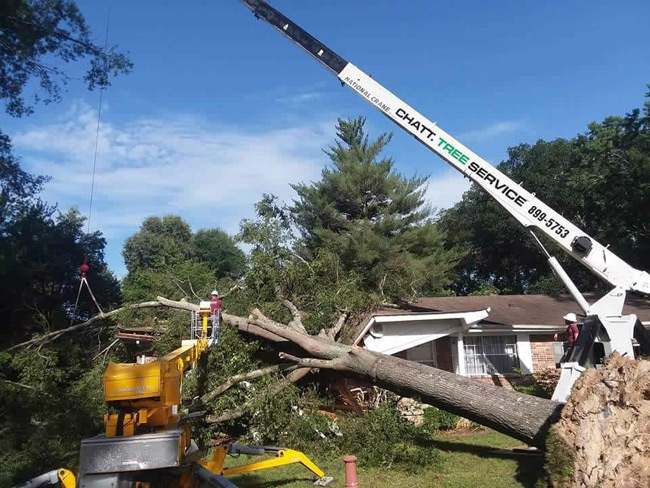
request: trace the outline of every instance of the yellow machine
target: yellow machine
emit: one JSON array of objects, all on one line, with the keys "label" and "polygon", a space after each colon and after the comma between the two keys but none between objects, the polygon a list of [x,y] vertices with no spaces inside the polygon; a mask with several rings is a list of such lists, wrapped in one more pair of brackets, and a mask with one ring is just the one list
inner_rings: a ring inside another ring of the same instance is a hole
[{"label": "yellow machine", "polygon": [[105,415],[106,437],[133,435],[137,433],[151,432],[151,429],[172,428],[178,425],[180,419],[181,389],[184,370],[189,367],[195,367],[199,357],[206,347],[204,340],[184,340],[181,347],[160,358],[149,361],[143,357],[141,362],[130,364],[109,363],[104,376],[104,391],[107,404],[119,412]]},{"label": "yellow machine", "polygon": [[[194,314],[191,329],[192,339],[182,341],[181,347],[160,358],[139,357],[136,363],[123,364],[109,363],[104,375],[104,397],[111,411],[104,416],[105,434],[81,442],[79,474],[76,480],[71,472],[60,469],[33,479],[22,487],[57,485],[66,488],[82,487],[86,488],[123,487],[141,488],[162,487],[192,488],[206,486],[236,487],[224,477],[291,464],[300,463],[317,476],[316,485],[325,486],[332,481],[303,453],[289,449],[282,448],[228,444],[215,449],[210,459],[201,461],[205,453],[199,450],[191,437],[191,426],[181,418],[181,397],[183,376],[186,371],[197,366],[201,354],[217,341],[218,317],[211,314],[210,302],[201,302],[199,310],[200,324]],[[274,457],[242,466],[225,469],[224,464],[228,454],[269,455]]]}]

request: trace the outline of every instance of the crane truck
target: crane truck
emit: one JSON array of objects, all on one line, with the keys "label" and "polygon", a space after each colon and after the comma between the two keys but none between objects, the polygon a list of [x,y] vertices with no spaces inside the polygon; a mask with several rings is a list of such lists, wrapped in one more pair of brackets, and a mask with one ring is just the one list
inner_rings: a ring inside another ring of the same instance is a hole
[{"label": "crane truck", "polygon": [[[198,313],[192,312],[190,339],[182,340],[181,347],[159,358],[139,356],[136,363],[110,363],[104,373],[104,397],[110,411],[104,415],[105,434],[81,440],[78,475],[64,468],[51,471],[30,480],[17,488],[33,488],[51,486],[66,488],[159,488],[196,488],[209,487],[236,488],[235,484],[228,480],[230,476],[292,464],[301,464],[315,476],[315,486],[326,486],[333,481],[302,452],[287,448],[243,445],[229,443],[216,447],[210,456],[198,448],[192,437],[191,420],[202,417],[205,412],[197,412],[182,416],[181,396],[184,373],[196,368],[202,354],[217,341],[219,315],[212,312],[210,301],[201,301]],[[232,467],[225,467],[227,455],[267,456],[259,461]]]},{"label": "crane truck", "polygon": [[[549,265],[566,287],[583,312],[586,318],[578,339],[567,361],[562,364],[560,379],[552,397],[561,403],[566,401],[575,382],[587,366],[595,364],[594,343],[600,343],[605,356],[615,351],[627,357],[634,357],[636,343],[644,354],[650,354],[650,338],[636,315],[623,315],[623,309],[627,292],[650,294],[650,274],[632,267],[603,245],[500,171],[429,119],[395,95],[370,76],[325,45],[264,0],[241,0],[257,18],[269,24],[335,75],[343,86],[347,86],[396,124],[485,191],[495,200],[518,222],[526,228],[547,258]],[[549,253],[536,233],[541,233],[596,275],[614,287],[595,303],[588,303],[556,258]]]},{"label": "crane truck", "polygon": [[[601,343],[606,355],[616,352],[631,357],[635,355],[634,344],[639,344],[643,354],[650,354],[650,338],[636,315],[622,314],[627,292],[650,294],[650,274],[633,267],[489,163],[350,62],[346,60],[263,0],[241,0],[257,18],[267,22],[334,74],[344,86],[349,87],[400,127],[485,191],[527,229],[546,257],[550,266],[583,311],[586,318],[577,342],[568,360],[562,364],[561,376],[553,397],[555,401],[566,402],[573,385],[585,368],[594,363],[594,343]],[[235,486],[223,476],[286,464],[301,463],[315,474],[321,486],[332,481],[302,453],[288,449],[230,444],[215,450],[210,460],[200,460],[202,454],[191,439],[191,431],[179,414],[181,384],[183,371],[194,364],[210,342],[205,322],[198,337],[182,343],[181,348],[155,361],[108,366],[105,377],[106,402],[117,411],[105,417],[106,435],[82,441],[79,479],[65,469],[56,470],[34,479],[22,486],[30,487],[56,485],[68,488],[81,486],[90,488],[116,486],[169,486],[189,487],[200,486]],[[614,288],[594,303],[588,303],[557,260],[546,249],[536,232],[544,235],[560,248]],[[228,453],[273,454],[275,458],[236,468],[224,469],[223,464]],[[206,307],[200,307],[205,321]]]}]

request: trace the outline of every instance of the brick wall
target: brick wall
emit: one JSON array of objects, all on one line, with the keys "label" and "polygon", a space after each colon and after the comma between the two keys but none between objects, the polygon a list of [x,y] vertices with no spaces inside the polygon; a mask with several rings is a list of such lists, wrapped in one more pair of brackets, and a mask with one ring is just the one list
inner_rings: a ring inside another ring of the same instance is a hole
[{"label": "brick wall", "polygon": [[555,358],[553,352],[553,344],[560,341],[555,341],[552,334],[544,334],[540,335],[530,335],[530,341],[533,364],[533,370],[537,372],[548,369],[556,369]]},{"label": "brick wall", "polygon": [[513,389],[512,382],[518,379],[516,375],[511,376],[497,375],[491,375],[489,376],[469,376],[469,377],[478,381],[492,385],[503,387],[507,389]]}]

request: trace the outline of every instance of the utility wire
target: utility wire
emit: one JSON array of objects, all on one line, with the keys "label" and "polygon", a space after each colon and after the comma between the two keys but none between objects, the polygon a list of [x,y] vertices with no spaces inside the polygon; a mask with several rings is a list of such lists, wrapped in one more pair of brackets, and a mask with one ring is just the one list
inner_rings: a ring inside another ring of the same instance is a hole
[{"label": "utility wire", "polygon": [[[104,87],[100,87],[100,91],[98,113],[96,129],[95,145],[93,161],[93,167],[91,183],[91,188],[89,202],[86,235],[89,235],[90,231],[95,182],[97,157],[98,155],[98,142],[100,129],[103,100]],[[80,296],[84,283],[85,283],[94,302],[102,315],[103,313],[89,285],[84,271],[82,266],[82,275],[71,318],[71,325],[73,324],[79,304]],[[111,10],[109,5],[108,10],[105,35],[105,39],[103,51],[107,50]],[[86,260],[84,260],[84,267],[86,264]]]},{"label": "utility wire", "polygon": [[[101,87],[100,92],[96,132],[92,177],[87,222],[87,230],[86,234],[89,234],[90,230],[95,183],[96,170],[96,166],[98,154],[98,144],[100,129],[101,118],[103,102],[103,94],[106,87]],[[109,4],[106,26],[104,48],[104,53],[107,49],[109,32],[111,8]]]}]

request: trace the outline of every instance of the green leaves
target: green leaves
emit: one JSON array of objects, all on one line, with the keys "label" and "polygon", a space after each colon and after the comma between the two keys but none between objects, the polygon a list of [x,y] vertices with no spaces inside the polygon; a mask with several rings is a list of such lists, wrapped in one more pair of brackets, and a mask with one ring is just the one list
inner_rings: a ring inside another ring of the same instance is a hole
[{"label": "green leaves", "polygon": [[[365,119],[359,118],[352,120],[339,120],[336,128],[338,139],[326,152],[334,165],[323,170],[319,181],[309,185],[301,184],[292,185],[299,197],[289,209],[293,222],[302,236],[306,255],[314,256],[320,251],[326,251],[338,256],[340,270],[356,274],[366,291],[379,293],[392,300],[412,297],[422,292],[440,292],[450,284],[451,270],[458,258],[458,249],[445,249],[444,234],[436,230],[436,225],[430,218],[432,210],[425,202],[424,195],[426,178],[417,176],[408,178],[394,171],[393,159],[379,157],[390,141],[391,135],[383,134],[371,142],[364,129]],[[426,268],[436,265],[435,273]]]},{"label": "green leaves", "polygon": [[[92,42],[91,35],[84,18],[73,0],[27,0],[3,2],[0,6],[0,31],[2,38],[0,45],[0,64],[3,68],[3,75],[0,82],[0,99],[5,101],[7,113],[13,116],[28,115],[32,113],[34,104],[42,98],[44,103],[60,100],[62,88],[69,78],[59,65],[90,59],[90,66],[83,79],[89,89],[109,86],[111,77],[132,71],[133,64],[126,55],[117,52],[115,47],[104,49]],[[34,80],[41,89],[33,97],[35,103],[30,103],[25,100],[24,90]],[[58,64],[51,64],[56,59]]]},{"label": "green leaves", "polygon": [[[121,298],[118,280],[107,268],[104,259],[105,241],[100,232],[84,234],[84,219],[75,208],[61,214],[41,203],[37,203],[23,210],[3,226],[0,240],[0,292],[0,312],[5,324],[0,333],[2,343],[18,342],[34,333],[61,328],[69,324],[79,285],[79,267],[87,257],[90,266],[88,278],[102,307],[106,310],[120,302]],[[84,319],[97,312],[96,307],[88,295],[83,293],[77,308],[76,319]]]},{"label": "green leaves", "polygon": [[129,272],[124,281],[124,293],[127,301],[149,300],[157,295],[161,295],[174,299],[188,298],[196,301],[198,296],[208,298],[211,290],[215,288],[218,280],[226,278],[231,279],[239,278],[245,269],[246,261],[245,255],[236,245],[233,239],[224,232],[217,229],[201,229],[194,235],[189,225],[180,216],[169,215],[162,217],[150,217],[145,220],[137,233],[127,239],[123,249],[123,255]]},{"label": "green leaves", "polygon": [[162,218],[156,217],[148,217],[141,226],[140,231],[127,239],[122,252],[128,272],[147,269],[160,269],[178,264],[192,258],[193,251],[192,244],[192,232],[190,227],[180,216],[167,215]]},{"label": "green leaves", "polygon": [[246,266],[246,259],[244,254],[235,244],[233,239],[226,233],[218,229],[201,229],[194,235],[194,249],[196,258],[199,262],[208,263],[215,273],[218,278],[227,277],[236,278],[242,275]]},{"label": "green leaves", "polygon": [[[643,110],[636,109],[624,117],[607,117],[603,122],[590,124],[588,131],[570,140],[539,141],[533,145],[523,144],[509,148],[509,158],[499,165],[500,169],[548,204],[601,243],[610,246],[616,254],[635,267],[642,269],[650,268],[650,230],[647,210],[650,206],[650,105],[647,101]],[[472,187],[460,202],[444,212],[441,222],[452,242],[467,249],[468,253],[459,267],[455,288],[459,294],[472,293],[489,283],[504,293],[540,292],[545,293],[565,292],[563,288],[553,277],[544,257],[524,230],[497,204],[478,188]],[[582,291],[588,291],[606,286],[562,251],[555,248],[554,252]],[[553,249],[555,245],[549,241],[544,243]]]}]

